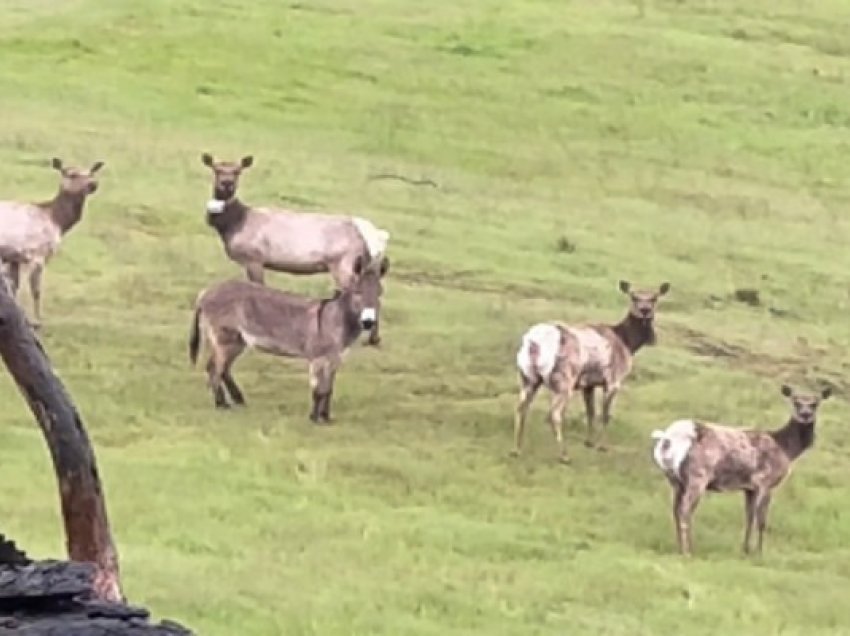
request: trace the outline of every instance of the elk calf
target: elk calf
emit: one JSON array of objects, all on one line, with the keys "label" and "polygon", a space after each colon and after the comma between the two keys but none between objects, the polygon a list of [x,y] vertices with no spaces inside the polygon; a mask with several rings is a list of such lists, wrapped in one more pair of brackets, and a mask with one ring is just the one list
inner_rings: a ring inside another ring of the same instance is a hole
[{"label": "elk calf", "polygon": [[819,404],[831,395],[831,389],[824,389],[819,396],[797,394],[784,384],[780,392],[791,401],[791,416],[784,426],[773,431],[744,430],[695,420],[678,420],[663,430],[656,430],[651,434],[654,440],[653,459],[672,485],[674,493],[673,511],[679,549],[682,554],[689,555],[692,551],[691,518],[704,492],[744,491],[746,524],[742,551],[750,553],[753,525],[758,527],[757,549],[761,554],[765,527],[773,490],[780,485],[789,473],[793,464],[814,442],[816,415]]},{"label": "elk calf", "polygon": [[190,339],[190,360],[195,364],[203,338],[208,343],[211,353],[206,368],[215,406],[219,408],[229,408],[225,388],[234,404],[245,405],[244,397],[232,375],[232,366],[236,359],[246,348],[251,347],[273,355],[305,359],[309,361],[310,384],[313,392],[313,407],[309,417],[315,422],[329,422],[331,400],[335,376],[345,352],[364,330],[370,329],[378,319],[379,298],[382,292],[381,279],[388,270],[389,262],[385,257],[379,270],[366,268],[359,256],[353,263],[354,278],[331,298],[319,300],[285,292],[247,281],[227,281],[204,290],[198,295]]},{"label": "elk calf", "polygon": [[61,174],[59,192],[50,200],[41,204],[0,200],[0,274],[6,278],[13,295],[17,295],[20,282],[21,269],[28,270],[29,284],[33,303],[34,317],[30,324],[37,327],[41,320],[41,278],[45,266],[57,251],[63,236],[81,220],[86,198],[96,191],[98,184],[95,175],[103,166],[103,162],[95,162],[88,171],[72,167],[64,167],[60,159],[54,158],[51,166]]},{"label": "elk calf", "polygon": [[[606,450],[605,439],[613,402],[631,368],[634,354],[645,345],[655,344],[654,317],[658,299],[669,291],[670,283],[663,283],[657,291],[633,290],[628,282],[620,280],[619,289],[630,297],[629,311],[617,325],[597,325],[573,326],[555,322],[534,325],[524,334],[516,359],[519,374],[520,392],[515,414],[515,446],[511,454],[520,455],[528,410],[538,390],[545,385],[552,395],[548,418],[559,449],[559,458],[564,464],[569,462],[563,438],[562,425],[564,412],[574,391],[581,390],[584,398],[588,431],[585,446]],[[596,388],[602,388],[602,432],[596,437],[594,393]]]},{"label": "elk calf", "polygon": [[[379,270],[389,239],[389,234],[366,219],[352,216],[293,211],[277,208],[248,206],[237,198],[239,179],[243,171],[253,165],[253,158],[247,155],[239,162],[216,162],[210,154],[204,153],[201,160],[213,173],[213,199],[207,203],[207,222],[219,233],[228,257],[245,268],[248,280],[264,285],[264,269],[301,275],[329,272],[338,289],[345,289],[354,275],[353,266],[356,259],[360,259],[364,267]],[[370,330],[370,344],[379,344],[380,338],[377,321]]]}]

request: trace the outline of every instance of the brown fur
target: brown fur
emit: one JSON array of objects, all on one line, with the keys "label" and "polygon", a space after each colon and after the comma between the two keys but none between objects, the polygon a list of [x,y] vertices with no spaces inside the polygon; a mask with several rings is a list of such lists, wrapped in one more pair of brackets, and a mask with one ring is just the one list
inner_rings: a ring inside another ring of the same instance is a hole
[{"label": "brown fur", "polygon": [[[337,287],[341,289],[348,286],[353,276],[353,262],[358,258],[369,267],[379,268],[381,259],[374,260],[356,223],[352,216],[299,212],[276,208],[255,208],[242,203],[237,196],[239,179],[243,171],[253,165],[253,158],[247,155],[239,163],[215,161],[211,155],[204,153],[201,162],[213,171],[213,198],[225,205],[220,213],[207,213],[207,223],[218,232],[228,257],[245,268],[248,279],[259,284],[264,284],[264,270],[301,275],[329,272]],[[379,323],[370,330],[369,344],[378,344],[380,340]]]},{"label": "brown fur", "polygon": [[[585,445],[606,450],[605,438],[614,400],[631,368],[634,354],[644,346],[655,344],[656,337],[653,325],[657,300],[669,290],[669,283],[663,283],[657,291],[634,291],[628,282],[620,281],[620,291],[629,295],[630,305],[626,316],[616,325],[597,324],[577,327],[555,322],[561,333],[560,348],[554,369],[547,379],[539,376],[529,377],[519,370],[520,393],[515,412],[515,440],[514,455],[520,455],[528,411],[539,388],[545,385],[552,395],[549,413],[549,420],[558,448],[561,461],[569,462],[563,438],[562,425],[565,410],[575,390],[581,390],[584,399],[588,431]],[[602,431],[597,435],[595,429],[595,391],[598,387],[602,389]],[[540,354],[532,348],[534,358]]]},{"label": "brown fur", "polygon": [[206,369],[216,408],[229,407],[225,389],[234,404],[245,405],[244,396],[232,376],[232,366],[238,356],[249,346],[273,355],[305,359],[309,361],[310,381],[313,392],[313,408],[309,417],[316,422],[330,420],[330,404],[335,376],[345,352],[369,324],[362,324],[363,309],[376,308],[382,291],[381,280],[390,265],[385,258],[380,270],[366,269],[359,258],[354,265],[354,277],[347,288],[340,290],[331,298],[319,300],[277,290],[248,281],[225,281],[205,290],[198,296],[190,338],[190,358],[195,364],[203,339],[209,344],[211,352]]},{"label": "brown fur", "polygon": [[751,536],[754,525],[758,528],[757,551],[762,553],[763,537],[773,490],[784,481],[796,460],[814,443],[816,412],[821,400],[829,398],[831,391],[827,388],[819,396],[795,395],[789,387],[783,385],[782,393],[791,400],[791,416],[784,426],[774,431],[744,430],[703,422],[697,423],[697,436],[680,470],[680,476],[670,478],[674,491],[674,515],[679,549],[684,555],[692,552],[691,518],[705,490],[716,492],[743,491],[745,496],[746,523],[743,550],[746,554],[751,551]]},{"label": "brown fur", "polygon": [[54,158],[51,166],[61,174],[60,188],[53,199],[42,203],[0,202],[0,274],[7,278],[10,290],[16,296],[20,283],[21,269],[28,270],[29,282],[33,304],[34,318],[31,322],[36,327],[41,322],[41,281],[44,268],[59,248],[62,238],[81,220],[85,203],[88,196],[97,190],[97,180],[94,174],[103,166],[103,162],[97,162],[87,171],[72,167],[64,167],[61,160]]}]

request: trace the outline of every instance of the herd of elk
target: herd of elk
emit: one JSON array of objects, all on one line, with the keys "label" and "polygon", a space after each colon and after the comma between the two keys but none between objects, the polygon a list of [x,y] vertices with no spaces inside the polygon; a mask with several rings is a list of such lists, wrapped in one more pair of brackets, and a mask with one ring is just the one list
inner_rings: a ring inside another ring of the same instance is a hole
[{"label": "herd of elk", "polygon": [[[219,233],[227,257],[244,268],[247,280],[228,280],[208,287],[197,295],[189,342],[190,360],[196,364],[203,343],[210,351],[205,371],[216,408],[245,404],[244,394],[233,378],[232,365],[247,348],[308,361],[312,403],[309,419],[318,424],[330,422],[334,384],[343,356],[366,330],[369,344],[378,345],[383,277],[387,274],[389,233],[361,217],[246,205],[237,196],[240,175],[254,163],[250,155],[237,162],[218,161],[205,152],[201,162],[213,172],[212,197],[206,204],[206,222]],[[773,431],[745,430],[690,419],[680,420],[652,433],[654,461],[673,487],[676,534],[681,553],[692,552],[691,518],[704,492],[744,491],[747,524],[742,548],[749,553],[753,528],[758,530],[757,548],[760,553],[772,492],[784,481],[794,463],[813,443],[817,407],[832,394],[827,388],[818,395],[798,394],[784,384],[781,393],[791,401],[791,417],[783,427]],[[535,324],[523,334],[516,357],[520,391],[515,410],[513,455],[520,455],[528,413],[539,388],[546,387],[551,395],[548,417],[561,462],[570,463],[562,431],[564,414],[574,391],[582,391],[587,421],[586,446],[605,451],[613,403],[632,367],[634,355],[642,348],[656,343],[655,317],[658,300],[671,289],[667,282],[652,290],[638,290],[621,280],[618,288],[630,298],[626,315],[619,323],[574,325],[557,322]],[[81,220],[87,197],[98,189],[97,174],[104,162],[96,162],[87,170],[66,166],[57,158],[51,164],[61,175],[59,191],[45,203],[0,201],[0,280],[17,296],[22,273],[28,276],[33,305],[32,327],[41,323],[41,279],[45,266],[58,249],[63,236]],[[331,298],[316,299],[265,286],[265,270],[300,275],[328,272],[336,287]],[[596,389],[602,390],[601,430],[596,431]]]}]

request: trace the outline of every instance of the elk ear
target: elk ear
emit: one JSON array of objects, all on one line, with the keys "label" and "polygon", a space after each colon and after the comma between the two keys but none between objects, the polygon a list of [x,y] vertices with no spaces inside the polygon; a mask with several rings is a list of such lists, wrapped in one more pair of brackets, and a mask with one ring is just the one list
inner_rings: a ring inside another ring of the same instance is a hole
[{"label": "elk ear", "polygon": [[627,281],[623,280],[619,280],[619,288],[621,292],[628,294],[631,288],[631,284]]},{"label": "elk ear", "polygon": [[668,282],[664,282],[660,285],[659,290],[659,296],[662,296],[668,293],[670,289],[670,283]]},{"label": "elk ear", "polygon": [[830,387],[826,387],[821,393],[821,399],[824,400],[828,399],[832,394],[832,390]]},{"label": "elk ear", "polygon": [[203,153],[201,157],[202,161],[203,164],[208,167],[212,168],[214,164],[214,161],[212,155],[208,153]]},{"label": "elk ear", "polygon": [[791,387],[784,383],[781,387],[781,392],[783,396],[787,397],[791,397],[793,393]]},{"label": "elk ear", "polygon": [[98,161],[94,163],[90,169],[90,174],[93,174],[100,170],[104,165],[104,162],[100,161]]},{"label": "elk ear", "polygon": [[62,171],[63,167],[63,162],[58,158],[53,157],[51,164],[54,169],[58,171]]},{"label": "elk ear", "polygon": [[244,156],[241,160],[241,167],[244,169],[251,167],[253,164],[253,157],[250,155],[246,155],[248,156]]},{"label": "elk ear", "polygon": [[380,277],[384,277],[388,271],[390,266],[390,260],[385,256],[382,260],[380,267]]},{"label": "elk ear", "polygon": [[358,276],[362,275],[363,267],[363,257],[358,255],[355,260],[353,266],[353,273]]}]

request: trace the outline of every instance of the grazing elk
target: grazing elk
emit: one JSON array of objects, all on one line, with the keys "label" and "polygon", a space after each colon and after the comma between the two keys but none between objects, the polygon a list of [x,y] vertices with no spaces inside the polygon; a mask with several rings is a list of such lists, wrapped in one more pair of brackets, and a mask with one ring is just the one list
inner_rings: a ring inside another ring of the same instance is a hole
[{"label": "grazing elk", "polygon": [[795,461],[814,443],[816,415],[819,404],[832,394],[829,388],[823,390],[819,396],[796,394],[788,385],[783,385],[780,393],[791,401],[791,415],[784,427],[771,431],[748,430],[688,419],[674,422],[664,430],[653,431],[653,458],[673,487],[674,495],[673,510],[678,544],[681,554],[688,555],[692,552],[691,518],[704,492],[744,491],[746,524],[742,550],[750,553],[753,525],[758,529],[757,551],[762,553],[763,537],[773,490],[783,482]]},{"label": "grazing elk", "polygon": [[[201,162],[213,171],[213,198],[207,204],[207,222],[219,233],[228,257],[245,268],[248,280],[264,285],[264,269],[293,274],[312,274],[329,271],[338,289],[345,289],[354,275],[353,268],[356,259],[361,258],[366,268],[379,269],[389,241],[389,233],[363,218],[345,215],[337,215],[248,206],[238,199],[237,192],[241,172],[253,165],[252,156],[243,157],[239,163],[215,161],[209,153],[203,153]],[[379,321],[370,330],[369,344],[376,345],[380,342]]]},{"label": "grazing elk", "polygon": [[202,338],[210,345],[211,353],[206,368],[215,406],[219,408],[229,407],[225,394],[225,387],[235,405],[244,405],[246,400],[231,374],[232,365],[247,346],[273,355],[306,359],[309,363],[310,384],[313,392],[313,407],[309,418],[316,422],[330,422],[330,406],[335,376],[345,352],[364,330],[370,329],[378,319],[379,298],[382,292],[381,279],[389,269],[389,261],[385,256],[378,270],[364,266],[362,257],[356,257],[352,267],[353,277],[346,288],[337,291],[332,298],[319,300],[285,292],[248,281],[225,281],[201,292],[197,300],[190,340],[190,360],[196,362]]},{"label": "grazing elk", "polygon": [[[564,412],[574,391],[581,389],[584,398],[588,430],[585,446],[606,450],[605,439],[614,399],[631,369],[634,354],[645,345],[654,345],[656,337],[653,325],[658,298],[669,291],[670,283],[663,283],[657,291],[635,291],[627,281],[620,281],[619,289],[630,297],[630,305],[626,316],[616,325],[599,324],[576,326],[555,322],[534,325],[524,334],[516,360],[519,372],[520,394],[515,413],[515,445],[512,455],[520,455],[528,411],[538,390],[544,385],[552,392],[548,419],[559,449],[559,458],[564,463],[569,463],[564,441],[562,427]],[[595,433],[595,414],[594,393],[596,388],[602,388],[602,431],[597,440]]]},{"label": "grazing elk", "polygon": [[95,162],[88,171],[73,167],[65,167],[60,159],[54,158],[51,166],[61,174],[59,191],[52,200],[42,203],[31,203],[0,200],[0,274],[6,278],[13,295],[17,295],[20,283],[21,270],[28,271],[29,284],[33,305],[34,317],[30,323],[37,328],[41,321],[41,281],[44,268],[58,249],[62,238],[81,220],[86,198],[97,190],[98,183],[95,175],[104,166],[103,162]]}]

